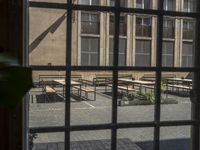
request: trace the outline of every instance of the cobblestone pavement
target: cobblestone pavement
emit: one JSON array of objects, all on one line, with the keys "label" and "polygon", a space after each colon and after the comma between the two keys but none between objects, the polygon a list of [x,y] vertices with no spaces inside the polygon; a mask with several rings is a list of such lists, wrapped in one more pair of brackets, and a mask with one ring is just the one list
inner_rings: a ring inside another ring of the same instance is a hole
[{"label": "cobblestone pavement", "polygon": [[[95,124],[110,123],[111,121],[111,97],[100,94],[97,94],[97,101],[77,101],[72,98],[71,107],[71,125]],[[33,98],[33,103],[30,103],[29,120],[29,127],[61,126],[64,125],[64,114],[65,114],[64,110],[65,108],[64,101],[54,102],[48,102],[46,103],[37,101],[36,96],[39,93],[34,93]],[[183,127],[169,127],[161,128],[160,134],[161,142],[161,149],[164,150],[189,150],[189,146],[190,128],[188,125]],[[148,105],[142,106],[118,106],[118,122],[130,122],[153,121],[154,119],[154,105]],[[188,98],[180,97],[169,95],[177,100],[178,100],[178,104],[161,105],[161,120],[187,120],[191,119],[191,104]],[[136,144],[144,150],[151,150],[153,146],[152,142],[153,138],[154,128],[135,128],[133,129],[119,129],[117,133],[119,139],[127,139]],[[75,142],[80,144],[80,141],[87,141],[88,145],[92,141],[96,141],[100,142],[103,140],[109,141],[111,136],[110,130],[104,130],[102,131],[80,131],[71,133],[71,139],[72,143]],[[49,143],[64,142],[64,133],[49,133],[47,134],[38,134],[38,138],[33,142],[38,143]],[[82,150],[90,150],[87,148],[82,148]],[[127,148],[131,150],[135,150],[136,149]],[[171,149],[166,149],[170,147],[171,142]],[[179,143],[174,141],[179,140]],[[93,149],[96,150],[102,150],[100,149]],[[85,147],[84,145],[81,146]]]}]

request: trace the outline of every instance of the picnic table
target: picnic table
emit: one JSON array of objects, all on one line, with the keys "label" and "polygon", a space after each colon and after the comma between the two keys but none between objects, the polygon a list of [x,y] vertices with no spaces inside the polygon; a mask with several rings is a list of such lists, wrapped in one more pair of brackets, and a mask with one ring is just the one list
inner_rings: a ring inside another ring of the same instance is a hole
[{"label": "picnic table", "polygon": [[166,80],[167,91],[168,91],[170,86],[171,87],[173,92],[175,88],[179,93],[180,89],[184,90],[182,91],[189,91],[192,87],[192,79],[188,79],[176,78],[166,78],[165,80]]},{"label": "picnic table", "polygon": [[134,89],[134,86],[138,86],[139,87],[139,91],[141,94],[142,88],[143,87],[147,87],[145,88],[149,87],[149,89],[151,85],[152,86],[154,87],[155,86],[155,82],[153,81],[147,81],[137,80],[125,79],[121,78],[117,80],[120,82],[123,82],[129,85],[132,85]]},{"label": "picnic table", "polygon": [[[61,85],[62,85],[63,89],[63,95],[65,98],[64,94],[65,96],[65,87],[66,83],[64,79],[58,79],[56,80],[52,80],[55,82]],[[80,91],[81,91],[81,86],[82,84],[79,82],[75,81],[71,81],[71,86],[74,87],[79,87]],[[80,92],[79,91],[79,97],[81,101],[81,92]]]}]

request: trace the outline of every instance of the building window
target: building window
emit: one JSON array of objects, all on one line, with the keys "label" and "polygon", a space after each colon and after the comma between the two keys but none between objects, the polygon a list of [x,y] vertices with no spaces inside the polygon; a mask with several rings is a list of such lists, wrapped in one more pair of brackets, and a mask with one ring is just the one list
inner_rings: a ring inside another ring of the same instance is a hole
[{"label": "building window", "polygon": [[151,18],[149,17],[137,17],[136,20],[136,36],[145,37],[151,37]]},{"label": "building window", "polygon": [[[120,36],[126,36],[127,34],[127,17],[125,16],[120,16],[120,28],[119,32]],[[110,35],[114,35],[114,28],[115,30],[114,25],[115,23],[114,16],[110,16],[110,20],[109,31]]]},{"label": "building window", "polygon": [[[118,65],[121,66],[125,66],[126,64],[126,43],[127,45],[126,40],[126,38],[119,38],[119,60]],[[110,38],[109,41],[109,65],[112,66],[113,64],[113,58],[114,52],[113,54],[114,46],[113,38]]]},{"label": "building window", "polygon": [[183,39],[193,39],[194,37],[194,31],[193,33],[194,29],[194,22],[193,22],[190,20],[183,20]]},{"label": "building window", "polygon": [[163,5],[164,10],[171,11],[175,11],[176,9],[176,0],[164,0],[164,4],[163,2],[164,7]]},{"label": "building window", "polygon": [[151,64],[151,41],[149,40],[136,40],[136,44],[135,57],[135,66],[150,66]]},{"label": "building window", "polygon": [[[127,5],[127,0],[120,0],[120,6],[122,7],[126,7]],[[113,6],[114,8],[115,4],[115,0],[110,0],[110,6]]]},{"label": "building window", "polygon": [[91,37],[82,37],[81,40],[81,65],[84,66],[97,66],[99,63],[99,38]]},{"label": "building window", "polygon": [[171,18],[164,18],[163,21],[163,38],[170,38],[174,39],[175,35],[175,27],[174,29],[175,25],[175,20]]},{"label": "building window", "polygon": [[191,42],[183,42],[182,47],[182,67],[192,67],[193,65],[193,43]]},{"label": "building window", "polygon": [[174,42],[168,41],[164,41],[163,44],[162,59],[162,66],[165,67],[173,67],[174,65]]},{"label": "building window", "polygon": [[193,12],[194,10],[194,0],[184,0],[184,2],[183,11],[188,12]]},{"label": "building window", "polygon": [[151,9],[152,7],[152,0],[136,0],[136,8],[147,9]]},{"label": "building window", "polygon": [[84,34],[99,34],[100,30],[100,21],[99,14],[95,14],[82,12],[81,15],[81,33]]},{"label": "building window", "polygon": [[99,5],[99,0],[80,0],[80,4],[85,5]]}]

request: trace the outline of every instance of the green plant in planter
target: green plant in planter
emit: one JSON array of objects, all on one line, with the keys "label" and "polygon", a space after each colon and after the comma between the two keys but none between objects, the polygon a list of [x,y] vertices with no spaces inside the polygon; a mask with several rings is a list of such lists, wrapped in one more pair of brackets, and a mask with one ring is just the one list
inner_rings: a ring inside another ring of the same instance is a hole
[{"label": "green plant in planter", "polygon": [[130,100],[134,100],[134,99],[136,95],[136,94],[137,93],[132,92],[128,93],[128,96],[127,96]]},{"label": "green plant in planter", "polygon": [[146,92],[148,93],[142,93],[141,95],[143,96],[144,100],[151,101],[149,102],[153,103],[155,102],[155,98],[154,93],[150,92]]},{"label": "green plant in planter", "polygon": [[11,108],[15,108],[21,101],[28,90],[33,86],[32,77],[32,72],[31,68],[23,67],[18,64],[16,59],[6,54],[0,54],[0,106]]},{"label": "green plant in planter", "polygon": [[128,97],[127,96],[123,96],[122,99],[122,101],[129,101]]}]

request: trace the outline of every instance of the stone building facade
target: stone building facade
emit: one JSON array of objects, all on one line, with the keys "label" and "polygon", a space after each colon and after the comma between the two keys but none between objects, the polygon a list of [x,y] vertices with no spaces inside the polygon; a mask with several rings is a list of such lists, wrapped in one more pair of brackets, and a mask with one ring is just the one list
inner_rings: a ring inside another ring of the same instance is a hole
[{"label": "stone building facade", "polygon": [[[113,45],[114,23],[114,14],[105,12],[73,11],[73,21],[72,25],[73,29],[72,34],[72,65],[79,66],[112,66],[113,60]],[[66,41],[66,11],[64,10],[40,8],[30,8],[29,17],[30,15],[29,50],[30,65],[47,65],[52,66],[61,65],[65,65]],[[119,53],[119,66],[156,66],[157,24],[157,16],[144,14],[122,13],[120,19]],[[195,33],[194,32],[195,22],[192,18],[178,17],[172,17],[164,16],[163,23],[163,33],[162,66],[171,67],[191,67],[193,54]],[[195,11],[195,5],[193,0],[164,0],[164,9],[168,11],[176,11],[191,12]],[[157,0],[121,0],[121,6],[124,7],[148,9],[157,9]],[[114,6],[114,0],[75,0],[74,3],[79,4],[93,5]],[[66,1],[60,0],[48,0],[50,2],[64,3]],[[47,1],[47,0],[38,0],[41,1]]]}]

